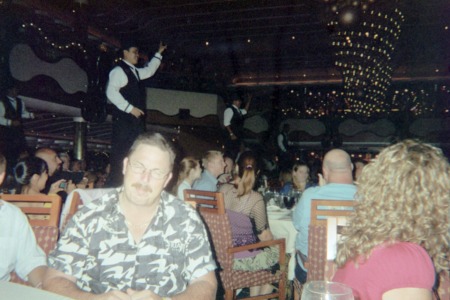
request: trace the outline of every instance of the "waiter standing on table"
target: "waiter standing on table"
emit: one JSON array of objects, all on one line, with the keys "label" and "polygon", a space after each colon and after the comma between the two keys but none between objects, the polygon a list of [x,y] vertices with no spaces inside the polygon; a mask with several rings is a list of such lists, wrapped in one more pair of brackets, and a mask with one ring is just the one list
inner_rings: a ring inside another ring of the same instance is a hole
[{"label": "waiter standing on table", "polygon": [[146,96],[145,91],[145,87],[141,85],[141,81],[154,75],[161,63],[162,58],[162,54],[168,46],[160,43],[158,51],[146,66],[142,68],[134,67],[138,63],[139,55],[139,51],[137,45],[134,41],[127,41],[122,44],[122,59],[117,66],[112,69],[109,75],[109,81],[107,85],[106,92],[107,97],[115,106],[112,113],[113,121],[113,126],[111,142],[111,154],[110,158],[111,170],[107,185],[111,187],[115,187],[121,185],[122,181],[122,163],[127,153],[129,148],[138,135],[145,131]]}]

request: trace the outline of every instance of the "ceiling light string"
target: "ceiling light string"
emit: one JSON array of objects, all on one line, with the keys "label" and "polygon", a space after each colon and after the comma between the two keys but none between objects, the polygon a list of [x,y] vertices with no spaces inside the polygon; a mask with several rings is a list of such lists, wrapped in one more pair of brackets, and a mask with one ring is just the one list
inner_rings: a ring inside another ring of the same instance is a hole
[{"label": "ceiling light string", "polygon": [[42,39],[45,43],[51,46],[56,49],[61,50],[67,50],[72,48],[77,49],[85,53],[87,52],[82,43],[76,42],[72,42],[60,43],[53,40],[49,37],[47,33],[45,33],[43,29],[35,23],[33,22],[23,22],[21,26],[24,31],[29,30],[33,30],[38,33],[38,34]]}]

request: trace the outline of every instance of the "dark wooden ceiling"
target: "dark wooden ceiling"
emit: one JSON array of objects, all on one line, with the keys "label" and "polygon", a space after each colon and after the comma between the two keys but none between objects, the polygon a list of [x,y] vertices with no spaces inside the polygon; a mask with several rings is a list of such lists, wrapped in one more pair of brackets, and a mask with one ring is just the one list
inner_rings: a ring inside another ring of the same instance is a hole
[{"label": "dark wooden ceiling", "polygon": [[[450,35],[449,24],[450,6],[448,0],[406,0],[402,1],[382,0],[307,0],[301,1],[269,0],[163,0],[56,0],[52,1],[24,0],[17,3],[33,10],[33,14],[49,21],[46,30],[56,29],[59,37],[67,30],[69,37],[73,37],[73,31],[81,31],[79,38],[83,38],[83,32],[95,32],[110,39],[111,43],[117,45],[125,38],[138,41],[143,51],[152,55],[161,40],[168,45],[161,72],[168,85],[177,81],[186,81],[185,87],[191,89],[216,91],[229,86],[263,84],[340,84],[341,80],[334,66],[336,49],[330,46],[335,29],[329,22],[337,19],[349,8],[353,8],[356,15],[362,15],[362,11],[386,12],[398,8],[405,18],[392,60],[392,67],[406,77],[448,75],[450,56]],[[352,29],[364,20],[356,20],[348,29]]]}]

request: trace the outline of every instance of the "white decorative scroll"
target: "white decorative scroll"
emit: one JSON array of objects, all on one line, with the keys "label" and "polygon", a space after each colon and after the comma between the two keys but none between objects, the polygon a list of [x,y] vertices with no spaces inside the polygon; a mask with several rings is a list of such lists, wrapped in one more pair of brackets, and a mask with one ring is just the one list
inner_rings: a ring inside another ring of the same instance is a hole
[{"label": "white decorative scroll", "polygon": [[303,131],[307,133],[312,136],[318,136],[324,134],[326,131],[325,125],[320,121],[316,119],[288,119],[280,125],[280,132],[284,123],[288,123],[290,126],[290,130],[293,131]]},{"label": "white decorative scroll", "polygon": [[255,133],[260,133],[268,130],[269,126],[267,120],[266,120],[262,117],[260,115],[256,115],[245,119],[244,128],[245,128]]},{"label": "white decorative scroll", "polygon": [[359,133],[365,132],[366,131],[374,133],[379,136],[387,136],[391,135],[395,133],[395,125],[390,121],[386,119],[382,119],[369,124],[363,124],[353,119],[349,119],[342,122],[339,127],[339,132],[349,136],[353,136]]},{"label": "white decorative scroll", "polygon": [[147,98],[147,109],[159,111],[167,115],[172,116],[179,114],[179,109],[190,109],[190,115],[197,118],[204,117],[208,115],[217,115],[221,113],[219,107],[218,102],[218,95],[212,94],[180,91],[151,88],[146,88]]},{"label": "white decorative scroll", "polygon": [[12,48],[9,59],[10,70],[13,77],[20,81],[29,81],[34,77],[40,75],[46,75],[56,80],[64,91],[69,94],[73,94],[77,92],[87,92],[88,82],[88,77],[86,72],[75,63],[72,59],[64,58],[55,63],[50,63],[40,60],[29,46],[25,44],[17,44]]}]

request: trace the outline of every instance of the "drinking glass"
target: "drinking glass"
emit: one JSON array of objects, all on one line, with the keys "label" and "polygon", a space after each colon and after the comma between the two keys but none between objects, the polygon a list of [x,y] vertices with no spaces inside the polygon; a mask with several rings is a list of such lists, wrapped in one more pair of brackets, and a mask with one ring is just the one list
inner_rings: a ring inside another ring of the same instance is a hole
[{"label": "drinking glass", "polygon": [[305,284],[303,288],[301,299],[304,300],[354,300],[353,294],[351,288],[343,284],[334,282],[324,281],[310,281]]},{"label": "drinking glass", "polygon": [[296,201],[295,197],[291,196],[290,197],[284,196],[283,199],[285,207],[285,208],[290,209],[295,205]]}]

